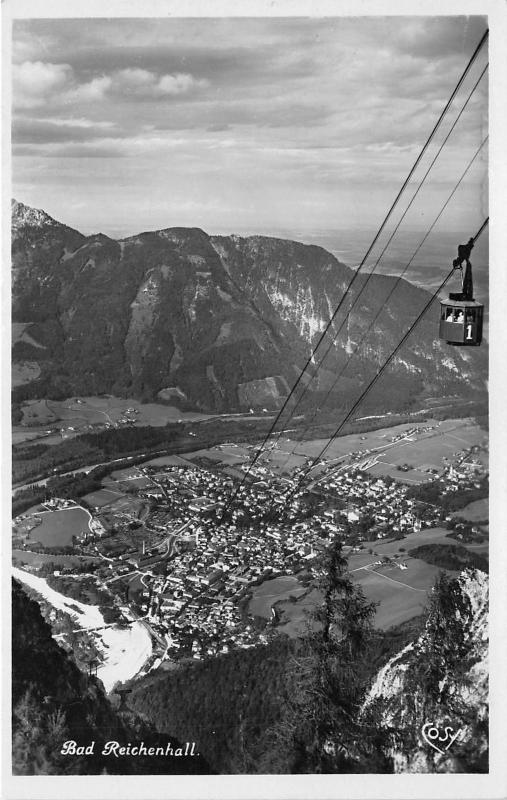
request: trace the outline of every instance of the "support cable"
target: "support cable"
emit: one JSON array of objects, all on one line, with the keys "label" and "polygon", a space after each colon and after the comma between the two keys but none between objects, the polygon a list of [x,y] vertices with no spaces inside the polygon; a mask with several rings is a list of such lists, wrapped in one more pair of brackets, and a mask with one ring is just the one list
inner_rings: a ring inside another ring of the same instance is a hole
[{"label": "support cable", "polygon": [[[285,500],[286,504],[296,494],[303,482],[316,464],[320,461],[342,429],[381,376],[384,371],[416,327],[454,272],[454,267],[453,267],[433,294],[404,335],[400,341],[384,362],[373,378],[368,384],[361,394],[358,399],[347,413],[325,446],[306,469],[296,485],[291,491]],[[487,217],[473,238],[474,243],[476,242],[489,222],[489,217]]]},{"label": "support cable", "polygon": [[311,364],[317,351],[327,334],[342,306],[345,299],[379,238],[415,171],[421,161],[433,138],[464,81],[487,39],[490,31],[486,30],[459,79],[451,95],[423,146],[378,230],[374,238],[357,269],[354,273],[337,307],[330,318],[305,364],[284,402],[269,430],[265,436],[255,456],[223,511],[222,519],[246,480],[251,470],[259,458],[265,446],[288,405],[296,389],[301,382],[306,371]]},{"label": "support cable", "polygon": [[[455,128],[488,67],[487,63],[469,94],[464,104],[436,153],[408,205],[394,229],[373,267],[352,303],[340,325],[333,335],[324,354],[320,360],[313,376],[304,387],[289,415],[283,426],[288,425],[307,392],[310,384],[323,364],[335,342],[358,302],[380,262],[424,184],[430,172]],[[274,449],[283,432],[283,427],[275,439],[268,444],[272,445],[266,449],[268,453]],[[353,355],[351,354],[344,365],[340,374],[345,370]],[[330,392],[328,392],[323,402],[327,400]]]},{"label": "support cable", "polygon": [[[397,277],[389,293],[376,315],[366,330],[357,344],[355,349],[351,354],[329,388],[319,408],[314,411],[309,423],[303,430],[302,439],[312,426],[317,414],[325,404],[339,380],[343,375],[360,346],[365,340],[376,322],[389,302],[401,281],[417,255],[442,215],[487,141],[490,136],[486,136],[481,143],[456,184],[428,230],[400,274]],[[288,454],[282,466],[284,467],[291,455],[293,455],[298,445],[299,441]],[[266,452],[271,452],[272,448]]]}]

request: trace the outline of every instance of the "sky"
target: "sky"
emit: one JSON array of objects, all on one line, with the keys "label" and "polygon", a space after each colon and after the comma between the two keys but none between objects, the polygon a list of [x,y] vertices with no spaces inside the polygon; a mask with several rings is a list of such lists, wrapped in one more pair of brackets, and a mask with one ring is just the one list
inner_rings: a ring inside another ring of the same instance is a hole
[{"label": "sky", "polygon": [[[261,233],[375,228],[380,224],[485,30],[485,17],[367,17],[317,18],[34,19],[14,21],[12,49],[12,90],[13,196],[86,233],[102,231],[112,237],[174,226],[200,227],[210,233]],[[403,224],[421,230],[431,223],[487,134],[487,72],[482,78]],[[446,229],[477,228],[487,213],[487,149],[484,145],[439,223]],[[435,148],[440,143],[488,61],[485,47],[436,138]],[[420,180],[436,151],[432,149],[417,174]]]}]

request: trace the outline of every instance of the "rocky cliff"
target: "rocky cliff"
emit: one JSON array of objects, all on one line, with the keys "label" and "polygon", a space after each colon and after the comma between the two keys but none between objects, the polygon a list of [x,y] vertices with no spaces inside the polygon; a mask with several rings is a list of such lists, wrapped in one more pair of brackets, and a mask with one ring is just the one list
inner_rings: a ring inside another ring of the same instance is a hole
[{"label": "rocky cliff", "polygon": [[[29,599],[17,581],[13,581],[12,594],[12,728],[13,775],[134,774],[200,774],[212,771],[201,756],[141,755],[129,757],[101,754],[107,741],[117,742],[122,746],[144,742],[146,748],[166,748],[170,742],[174,753],[181,744],[175,737],[157,732],[132,711],[120,711],[114,708],[104,694],[101,682],[80,672],[67,653],[58,646],[52,636],[50,626],[43,620],[37,603]],[[61,754],[65,741],[74,741],[79,746],[90,746],[94,741],[93,754]]]},{"label": "rocky cliff", "polygon": [[[265,405],[279,407],[349,283],[353,272],[322,248],[268,237],[209,236],[200,229],[173,228],[141,234],[117,241],[100,234],[86,237],[40,211],[12,202],[13,321],[25,324],[28,335],[14,345],[14,360],[38,365],[41,375],[21,389],[20,397],[108,392],[148,399],[171,396],[203,410],[232,410]],[[391,350],[429,297],[426,292],[402,280],[391,297],[394,279],[374,275],[357,297],[367,278],[358,278],[336,325],[342,329],[311,391],[326,392],[340,369],[345,368],[334,393],[338,401],[362,385]],[[487,367],[486,349],[451,348],[437,340],[438,312],[435,308],[397,357],[391,373],[409,384],[408,395],[423,391],[468,393],[470,387],[483,388]],[[353,306],[349,319],[343,314]]]},{"label": "rocky cliff", "polygon": [[488,575],[477,570],[466,570],[456,578],[441,577],[433,590],[428,618],[424,632],[389,661],[378,674],[368,694],[363,710],[364,718],[375,718],[385,741],[390,743],[389,754],[392,758],[395,772],[427,773],[434,772],[488,772]]}]

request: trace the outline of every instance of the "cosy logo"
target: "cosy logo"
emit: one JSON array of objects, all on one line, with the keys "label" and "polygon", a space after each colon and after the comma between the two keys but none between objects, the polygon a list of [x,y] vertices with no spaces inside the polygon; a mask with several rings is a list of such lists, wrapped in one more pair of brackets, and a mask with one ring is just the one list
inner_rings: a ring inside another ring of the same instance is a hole
[{"label": "cosy logo", "polygon": [[442,754],[446,753],[454,742],[462,732],[462,729],[458,729],[455,734],[452,727],[447,725],[441,728],[437,727],[434,723],[430,722],[424,724],[422,728],[422,735],[427,744]]}]

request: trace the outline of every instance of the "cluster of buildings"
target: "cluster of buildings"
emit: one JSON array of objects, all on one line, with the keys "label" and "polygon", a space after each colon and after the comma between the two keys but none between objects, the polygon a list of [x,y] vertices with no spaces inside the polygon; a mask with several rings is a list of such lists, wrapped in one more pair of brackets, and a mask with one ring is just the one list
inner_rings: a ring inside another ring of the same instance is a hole
[{"label": "cluster of buildings", "polygon": [[[235,648],[248,648],[266,639],[262,626],[248,613],[252,587],[278,575],[315,574],[314,560],[330,540],[338,537],[354,549],[364,541],[395,537],[442,523],[442,510],[411,498],[408,486],[385,477],[376,477],[353,466],[319,477],[318,491],[304,491],[299,487],[297,470],[292,477],[277,475],[268,466],[257,464],[240,487],[219,464],[208,469],[189,463],[183,466],[147,464],[135,467],[121,481],[130,482],[129,498],[147,510],[141,519],[119,509],[116,520],[117,534],[90,523],[90,540],[80,542],[80,552],[102,556],[95,572],[98,581],[105,585],[119,601],[125,602],[125,591],[133,613],[143,619],[158,641],[166,644],[163,656],[175,659],[184,657],[201,658]],[[477,482],[481,466],[471,461],[471,448],[447,465],[443,479],[461,489]],[[68,507],[72,502],[55,498],[47,503],[53,509]],[[133,577],[138,580],[136,592],[128,593]],[[93,515],[93,520],[104,517],[102,512]],[[105,538],[111,539],[107,550]]]},{"label": "cluster of buildings", "polygon": [[423,524],[426,528],[438,524],[442,518],[436,508],[424,513],[424,521],[416,511],[417,504],[415,500],[407,497],[408,487],[391,479],[372,476],[365,472],[350,468],[330,477],[321,479],[319,483],[320,491],[343,501],[344,508],[325,510],[324,515],[328,520],[328,526],[334,533],[343,532],[353,535],[354,541],[381,539],[420,530]]},{"label": "cluster of buildings", "polygon": [[[172,523],[166,531],[168,544],[174,551],[166,561],[163,576],[155,576],[141,596],[140,610],[166,639],[170,657],[191,655],[195,658],[226,651],[232,647],[251,647],[265,637],[248,614],[249,595],[252,585],[281,574],[293,574],[314,558],[317,548],[322,546],[321,529],[309,522],[294,523],[301,507],[301,497],[297,495],[281,513],[283,502],[279,480],[272,475],[274,486],[254,475],[252,481],[242,486],[229,509],[229,504],[235,485],[229,477],[197,467],[143,467],[143,475],[152,478],[153,486],[140,489],[137,494],[158,502],[158,512],[168,508],[173,515]],[[283,481],[285,495],[296,483]],[[159,563],[164,557],[160,552],[154,557]]]},{"label": "cluster of buildings", "polygon": [[451,463],[444,459],[444,469],[440,479],[444,486],[444,494],[454,492],[463,488],[472,487],[479,488],[481,479],[487,471],[485,467],[481,461],[476,458],[479,450],[478,446],[474,446],[454,454]]}]

